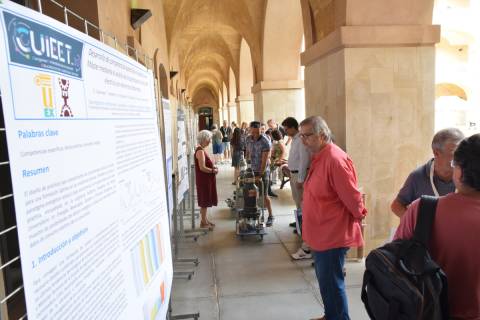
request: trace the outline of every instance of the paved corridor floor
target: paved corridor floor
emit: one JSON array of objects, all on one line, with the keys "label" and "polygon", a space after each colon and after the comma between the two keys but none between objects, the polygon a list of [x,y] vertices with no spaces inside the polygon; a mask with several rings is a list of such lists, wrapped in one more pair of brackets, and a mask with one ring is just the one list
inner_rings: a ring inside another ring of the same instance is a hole
[{"label": "paved corridor floor", "polygon": [[[298,237],[288,225],[293,219],[294,206],[288,185],[281,191],[278,184],[273,189],[280,196],[272,201],[275,219],[273,227],[267,229],[268,233],[262,242],[258,237],[247,237],[241,241],[235,234],[235,219],[224,200],[232,195],[233,171],[229,164],[220,165],[220,172],[217,177],[217,187],[219,195],[219,206],[208,211],[209,215],[216,224],[215,230],[195,241],[189,239],[183,240],[179,246],[179,257],[198,257],[201,263],[195,268],[195,276],[190,280],[174,279],[172,297],[173,315],[200,312],[201,320],[280,319],[291,320],[295,319],[306,320],[323,315],[323,308],[316,278],[311,264],[312,260],[292,261],[289,254],[296,251],[300,243]],[[361,283],[363,274],[363,263],[348,261],[346,282],[349,301],[350,316],[352,320],[368,319],[360,298]],[[192,269],[192,265],[182,264],[174,267],[175,271]],[[190,226],[186,218],[186,229]]]}]

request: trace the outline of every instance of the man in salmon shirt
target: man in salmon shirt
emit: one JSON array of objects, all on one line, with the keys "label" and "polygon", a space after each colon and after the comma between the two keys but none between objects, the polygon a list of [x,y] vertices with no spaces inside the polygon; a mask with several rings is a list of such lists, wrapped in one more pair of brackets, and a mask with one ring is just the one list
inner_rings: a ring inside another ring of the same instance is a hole
[{"label": "man in salmon shirt", "polygon": [[312,154],[312,160],[307,178],[304,183],[303,206],[303,230],[304,240],[312,248],[315,264],[315,269],[325,310],[325,316],[318,320],[343,320],[350,319],[348,313],[348,306],[345,288],[343,269],[346,253],[350,247],[358,247],[363,245],[363,240],[361,232],[361,221],[365,216],[367,212],[362,201],[362,197],[357,185],[357,177],[353,163],[346,153],[332,142],[332,134],[325,121],[320,116],[312,116],[302,121],[300,125],[300,135],[304,144]]}]

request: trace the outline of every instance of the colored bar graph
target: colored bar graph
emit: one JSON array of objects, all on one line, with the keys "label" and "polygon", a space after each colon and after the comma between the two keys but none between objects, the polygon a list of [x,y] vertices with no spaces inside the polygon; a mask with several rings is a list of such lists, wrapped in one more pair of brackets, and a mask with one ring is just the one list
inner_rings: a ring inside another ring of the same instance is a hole
[{"label": "colored bar graph", "polygon": [[145,246],[146,260],[147,267],[150,278],[153,275],[155,270],[152,263],[152,257],[151,252],[150,243],[148,239],[148,235],[146,235],[143,240],[142,240]]},{"label": "colored bar graph", "polygon": [[164,261],[164,252],[163,243],[161,237],[161,227],[158,223],[154,228],[150,229],[149,231],[138,243],[131,251],[131,258],[134,270],[136,283],[135,284],[137,290],[137,294],[140,294],[149,284],[159,271]]},{"label": "colored bar graph", "polygon": [[141,264],[143,275],[144,284],[147,284],[149,281],[148,275],[147,266],[145,255],[143,240],[140,243]]},{"label": "colored bar graph", "polygon": [[152,229],[149,234],[149,238],[151,251],[153,258],[153,263],[156,271],[157,270],[158,270],[160,266],[158,255],[158,251],[159,247],[158,248],[157,243],[155,240],[155,236],[154,229]]},{"label": "colored bar graph", "polygon": [[162,240],[161,236],[160,225],[157,225],[156,228],[156,233],[157,247],[161,249],[159,250],[160,256],[160,264],[162,264],[164,260],[164,248],[162,244]]}]

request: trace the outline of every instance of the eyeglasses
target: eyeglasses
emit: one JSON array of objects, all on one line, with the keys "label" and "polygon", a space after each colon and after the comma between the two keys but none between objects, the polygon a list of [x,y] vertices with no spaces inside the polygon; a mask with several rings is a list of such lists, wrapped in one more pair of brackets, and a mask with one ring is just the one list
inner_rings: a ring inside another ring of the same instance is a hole
[{"label": "eyeglasses", "polygon": [[456,165],[455,163],[454,160],[451,160],[450,163],[450,165],[453,169]]},{"label": "eyeglasses", "polygon": [[306,139],[311,136],[316,134],[314,133],[309,133],[307,134],[300,134],[300,136],[302,139]]}]

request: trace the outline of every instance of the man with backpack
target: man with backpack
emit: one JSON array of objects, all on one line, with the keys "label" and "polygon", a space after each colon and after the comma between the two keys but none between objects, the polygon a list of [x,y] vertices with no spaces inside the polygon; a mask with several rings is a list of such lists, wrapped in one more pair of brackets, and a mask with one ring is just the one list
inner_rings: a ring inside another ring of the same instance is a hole
[{"label": "man with backpack", "polygon": [[480,245],[478,234],[480,227],[480,133],[461,141],[454,153],[451,165],[453,171],[452,178],[458,192],[439,197],[424,196],[412,203],[402,217],[393,242],[371,251],[366,260],[366,268],[362,289],[362,299],[372,320],[409,319],[430,320],[465,319],[480,319],[480,260],[475,253]]},{"label": "man with backpack", "polygon": [[[433,259],[444,271],[448,280],[448,295],[449,319],[480,319],[480,259],[476,253],[480,245],[479,231],[480,227],[480,133],[462,140],[455,152],[451,164],[453,171],[453,181],[458,191],[439,198],[431,235],[428,245],[429,251]],[[415,201],[410,205],[402,219],[399,227],[395,235],[395,239],[410,239],[413,235],[419,214],[423,214],[419,209],[419,201]]]}]

